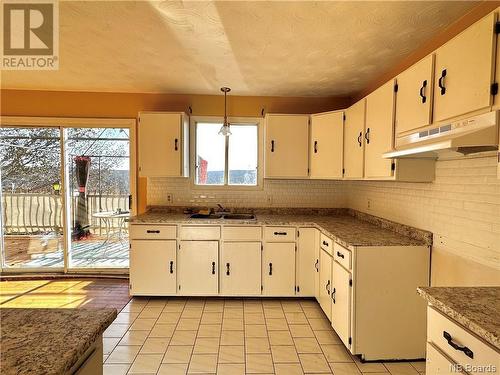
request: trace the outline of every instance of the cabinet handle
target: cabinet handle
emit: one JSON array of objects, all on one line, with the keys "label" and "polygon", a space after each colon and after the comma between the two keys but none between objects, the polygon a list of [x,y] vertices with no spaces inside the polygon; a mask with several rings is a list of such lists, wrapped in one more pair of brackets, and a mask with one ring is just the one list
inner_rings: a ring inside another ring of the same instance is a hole
[{"label": "cabinet handle", "polygon": [[177,151],[178,151],[178,141],[177,137],[174,141],[174,150]]},{"label": "cabinet handle", "polygon": [[173,274],[173,261],[170,261],[170,273]]},{"label": "cabinet handle", "polygon": [[422,103],[426,103],[425,89],[427,85],[427,80],[425,80],[422,82],[422,86],[419,91],[419,94],[421,98]]},{"label": "cabinet handle", "polygon": [[319,271],[319,259],[317,259],[315,264],[315,268],[317,271],[318,273]]},{"label": "cabinet handle", "polygon": [[345,258],[344,254],[338,251],[337,252],[337,256],[343,259]]},{"label": "cabinet handle", "polygon": [[333,303],[335,304],[336,300],[335,299],[336,288],[333,288],[331,295]]},{"label": "cabinet handle", "polygon": [[474,354],[472,350],[465,346],[461,346],[458,344],[454,342],[452,337],[448,332],[444,331],[443,332],[443,337],[446,339],[448,344],[455,349],[455,350],[464,352],[465,355],[472,359],[474,358]]},{"label": "cabinet handle", "polygon": [[215,274],[215,262],[212,262],[212,274]]},{"label": "cabinet handle", "polygon": [[274,152],[275,142],[274,140],[271,140],[271,152]]},{"label": "cabinet handle", "polygon": [[269,263],[269,275],[272,275],[272,263]]},{"label": "cabinet handle", "polygon": [[328,247],[329,245],[329,243],[325,241],[321,242],[323,243],[323,245]]},{"label": "cabinet handle", "polygon": [[274,235],[287,235],[287,232],[274,232]]},{"label": "cabinet handle", "polygon": [[357,141],[360,147],[362,146],[362,132],[360,132],[358,136]]},{"label": "cabinet handle", "polygon": [[443,95],[446,93],[446,88],[444,85],[444,78],[445,78],[447,74],[446,69],[445,69],[443,70],[442,71],[441,76],[438,81],[438,85],[440,89],[440,94]]},{"label": "cabinet handle", "polygon": [[314,141],[314,153],[315,153],[319,152],[317,150],[318,141]]},{"label": "cabinet handle", "polygon": [[370,142],[369,133],[370,135],[370,128],[367,128],[366,132],[365,133],[365,138],[368,145]]},{"label": "cabinet handle", "polygon": [[145,232],[150,233],[154,233],[159,234],[160,232],[160,230],[148,230]]},{"label": "cabinet handle", "polygon": [[226,275],[229,276],[230,274],[230,263],[226,263]]},{"label": "cabinet handle", "polygon": [[330,295],[330,281],[329,279],[326,285],[326,289],[329,295]]}]

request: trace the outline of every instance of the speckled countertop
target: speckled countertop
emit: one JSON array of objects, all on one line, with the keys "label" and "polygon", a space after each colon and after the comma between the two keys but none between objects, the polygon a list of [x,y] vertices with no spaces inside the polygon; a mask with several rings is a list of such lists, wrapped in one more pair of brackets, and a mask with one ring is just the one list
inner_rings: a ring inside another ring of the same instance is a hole
[{"label": "speckled countertop", "polygon": [[465,327],[495,347],[500,351],[500,287],[422,287],[418,289],[418,293],[437,309]]},{"label": "speckled countertop", "polygon": [[0,363],[1,373],[6,375],[43,374],[64,374],[72,368],[86,351],[112,322],[117,316],[116,309],[103,308],[99,309],[23,309],[8,309],[2,308],[0,312]]},{"label": "speckled countertop", "polygon": [[432,233],[397,223],[349,209],[279,209],[268,210],[258,209],[251,209],[241,212],[255,212],[256,220],[195,219],[190,218],[188,214],[173,210],[154,209],[143,214],[130,218],[130,222],[134,223],[167,224],[219,224],[229,225],[233,224],[264,225],[275,225],[279,226],[286,225],[318,228],[320,231],[345,247],[366,246],[399,246],[432,245]]}]

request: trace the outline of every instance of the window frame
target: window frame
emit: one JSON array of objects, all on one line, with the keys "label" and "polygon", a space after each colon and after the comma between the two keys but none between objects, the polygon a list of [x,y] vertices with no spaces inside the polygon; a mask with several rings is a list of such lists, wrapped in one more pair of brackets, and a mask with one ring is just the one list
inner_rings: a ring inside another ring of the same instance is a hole
[{"label": "window frame", "polygon": [[229,141],[225,141],[225,161],[224,184],[220,185],[204,185],[196,184],[196,170],[197,140],[197,123],[223,123],[223,116],[190,116],[190,134],[192,135],[190,145],[190,160],[191,188],[197,190],[214,190],[218,191],[225,190],[263,190],[263,175],[261,166],[263,165],[263,118],[255,117],[228,117],[228,122],[240,125],[257,126],[257,185],[228,185],[229,172],[228,168],[229,164]]}]

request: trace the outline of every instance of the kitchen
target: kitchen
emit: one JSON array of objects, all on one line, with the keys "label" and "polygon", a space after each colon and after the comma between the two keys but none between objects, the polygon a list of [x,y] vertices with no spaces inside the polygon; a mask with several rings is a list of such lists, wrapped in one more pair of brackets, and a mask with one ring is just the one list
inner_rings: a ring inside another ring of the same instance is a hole
[{"label": "kitchen", "polygon": [[[493,2],[50,2],[53,38],[31,31],[57,58],[57,66],[41,70],[24,70],[3,64],[1,80],[2,212],[0,369],[2,373],[157,374],[198,373],[353,374],[368,373],[403,374],[497,373],[500,362],[500,166],[498,121],[500,68],[498,41],[500,3]],[[6,0],[1,8],[5,15],[25,10]],[[12,37],[2,54],[9,56],[19,39]],[[41,15],[48,9],[34,6]]]}]

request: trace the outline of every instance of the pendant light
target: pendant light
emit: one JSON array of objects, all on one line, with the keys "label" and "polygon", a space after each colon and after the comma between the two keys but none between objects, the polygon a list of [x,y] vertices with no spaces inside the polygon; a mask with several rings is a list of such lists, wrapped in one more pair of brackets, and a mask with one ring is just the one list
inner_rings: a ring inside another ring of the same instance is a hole
[{"label": "pendant light", "polygon": [[232,90],[228,87],[222,87],[221,90],[224,94],[224,121],[222,126],[218,133],[220,135],[226,136],[226,137],[231,135],[232,134],[230,130],[230,125],[227,119],[227,93],[231,91]]}]

